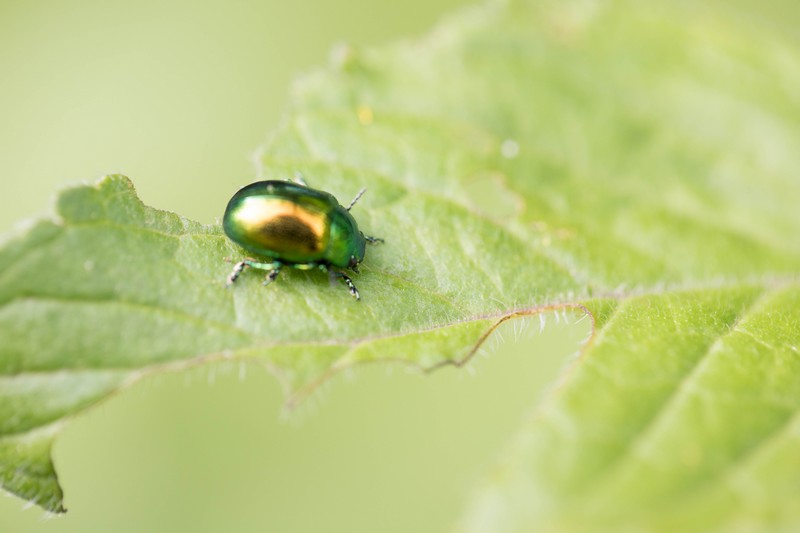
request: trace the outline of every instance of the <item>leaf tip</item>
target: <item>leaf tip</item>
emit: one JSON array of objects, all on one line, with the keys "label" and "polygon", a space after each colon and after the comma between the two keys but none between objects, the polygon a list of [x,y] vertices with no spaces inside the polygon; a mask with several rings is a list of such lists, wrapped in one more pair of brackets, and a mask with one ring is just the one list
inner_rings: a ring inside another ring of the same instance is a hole
[{"label": "leaf tip", "polygon": [[127,177],[121,174],[110,174],[102,177],[92,185],[81,185],[64,190],[59,194],[56,204],[57,213],[64,221],[75,222],[84,222],[106,218],[114,212],[129,214],[141,211],[144,207],[136,192],[133,182]]}]

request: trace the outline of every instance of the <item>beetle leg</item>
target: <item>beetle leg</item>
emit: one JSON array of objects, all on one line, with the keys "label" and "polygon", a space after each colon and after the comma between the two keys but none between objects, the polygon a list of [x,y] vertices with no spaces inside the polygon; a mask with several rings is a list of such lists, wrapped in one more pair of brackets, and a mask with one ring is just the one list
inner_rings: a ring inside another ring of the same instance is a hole
[{"label": "beetle leg", "polygon": [[368,243],[372,244],[383,243],[385,242],[383,238],[380,238],[372,236],[364,235],[362,234],[364,238]]},{"label": "beetle leg", "polygon": [[350,277],[345,274],[341,272],[331,270],[334,276],[340,278],[348,287],[351,294],[356,300],[360,300],[360,296],[358,291]]},{"label": "beetle leg", "polygon": [[307,183],[306,182],[302,173],[298,171],[295,171],[295,175],[294,182],[300,184],[300,185],[308,187]]},{"label": "beetle leg", "polygon": [[282,265],[281,263],[276,261],[266,263],[247,258],[235,264],[231,273],[227,279],[226,286],[229,287],[235,282],[247,267],[270,271],[267,277],[269,281],[273,281],[278,274]]},{"label": "beetle leg", "polygon": [[269,284],[275,280],[280,272],[282,265],[280,262],[272,262],[272,268],[267,274],[263,283],[265,286]]},{"label": "beetle leg", "polygon": [[240,261],[235,264],[232,271],[228,277],[226,283],[226,287],[230,287],[238,278],[247,266],[247,261]]}]

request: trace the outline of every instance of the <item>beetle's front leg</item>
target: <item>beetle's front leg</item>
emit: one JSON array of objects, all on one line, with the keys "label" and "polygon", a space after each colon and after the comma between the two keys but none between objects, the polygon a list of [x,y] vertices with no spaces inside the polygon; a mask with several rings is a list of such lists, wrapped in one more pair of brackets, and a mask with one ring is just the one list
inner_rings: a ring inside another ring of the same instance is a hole
[{"label": "beetle's front leg", "polygon": [[360,296],[359,292],[353,282],[351,278],[342,272],[341,272],[326,268],[331,276],[341,279],[343,283],[347,285],[350,293],[357,301],[360,300]]},{"label": "beetle's front leg", "polygon": [[362,234],[364,238],[368,243],[372,244],[383,243],[385,242],[383,238],[373,237],[375,236],[364,235]]}]

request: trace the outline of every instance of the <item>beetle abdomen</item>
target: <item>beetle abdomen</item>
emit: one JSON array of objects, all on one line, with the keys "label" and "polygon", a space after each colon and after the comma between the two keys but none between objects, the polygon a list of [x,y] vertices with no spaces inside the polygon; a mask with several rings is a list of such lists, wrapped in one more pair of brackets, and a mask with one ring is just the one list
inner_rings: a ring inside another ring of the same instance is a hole
[{"label": "beetle abdomen", "polygon": [[276,216],[265,223],[259,230],[259,239],[264,248],[274,250],[283,250],[288,251],[296,247],[298,252],[308,254],[316,254],[323,251],[320,236],[315,229],[299,218],[294,216]]},{"label": "beetle abdomen", "polygon": [[224,218],[224,228],[229,237],[242,246],[252,252],[282,259],[289,262],[308,263],[323,259],[328,243],[330,232],[328,214],[318,208],[315,202],[299,202],[295,199],[282,198],[270,195],[252,195],[241,198],[236,202],[231,202]]}]

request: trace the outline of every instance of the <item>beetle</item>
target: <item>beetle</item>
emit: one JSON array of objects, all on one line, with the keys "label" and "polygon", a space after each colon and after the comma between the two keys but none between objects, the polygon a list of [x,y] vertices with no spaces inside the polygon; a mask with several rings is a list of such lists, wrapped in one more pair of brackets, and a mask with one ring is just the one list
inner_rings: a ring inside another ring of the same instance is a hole
[{"label": "beetle", "polygon": [[248,267],[267,271],[264,286],[274,281],[284,265],[303,270],[318,268],[341,280],[355,299],[360,300],[359,293],[351,278],[339,269],[348,269],[358,273],[358,266],[364,259],[366,245],[384,242],[381,238],[363,235],[350,211],[367,189],[363,187],[347,207],[343,207],[334,196],[327,192],[310,188],[299,175],[294,181],[269,180],[252,183],[240,189],[229,201],[223,217],[223,229],[228,238],[246,250],[267,259],[263,260],[246,258],[236,263],[225,285],[230,287]]}]

